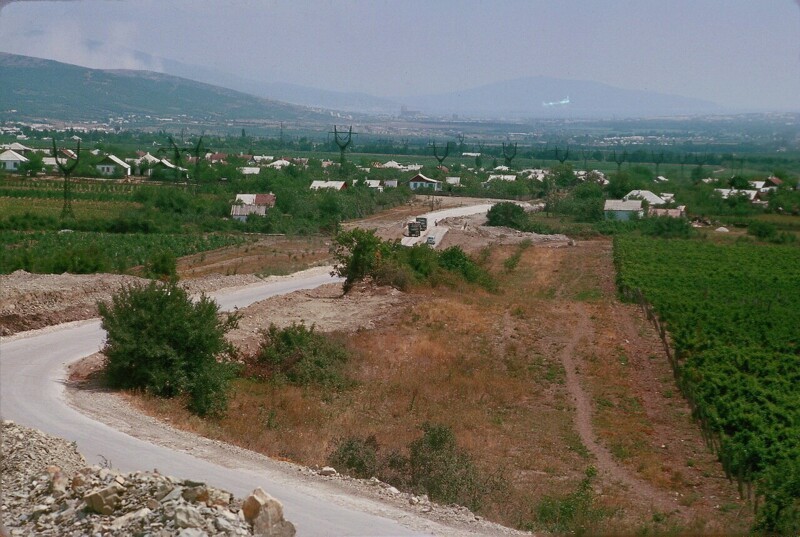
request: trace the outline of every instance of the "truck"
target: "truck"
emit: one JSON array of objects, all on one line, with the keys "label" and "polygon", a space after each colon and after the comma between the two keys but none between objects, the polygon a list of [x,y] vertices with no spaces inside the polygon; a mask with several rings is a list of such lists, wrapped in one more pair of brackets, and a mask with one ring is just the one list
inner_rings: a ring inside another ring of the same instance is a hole
[{"label": "truck", "polygon": [[408,222],[407,226],[408,230],[408,236],[412,237],[416,237],[420,236],[421,232],[421,227],[419,222],[413,221],[412,222]]},{"label": "truck", "polygon": [[421,231],[425,231],[427,228],[427,218],[425,217],[416,217],[416,222],[419,223]]}]

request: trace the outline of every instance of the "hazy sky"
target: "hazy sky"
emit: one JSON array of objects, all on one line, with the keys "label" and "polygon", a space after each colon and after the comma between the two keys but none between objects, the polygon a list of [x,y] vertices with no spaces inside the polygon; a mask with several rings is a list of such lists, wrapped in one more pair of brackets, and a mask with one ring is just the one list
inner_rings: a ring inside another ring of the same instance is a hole
[{"label": "hazy sky", "polygon": [[381,96],[400,96],[448,91],[503,80],[537,75],[597,81],[624,88],[645,89],[707,99],[732,108],[800,110],[800,0],[191,0],[81,0],[73,1],[16,1],[0,10],[0,50],[103,68],[142,68],[131,52],[135,50],[192,64],[201,64],[254,79],[287,82],[334,90],[359,91]]}]

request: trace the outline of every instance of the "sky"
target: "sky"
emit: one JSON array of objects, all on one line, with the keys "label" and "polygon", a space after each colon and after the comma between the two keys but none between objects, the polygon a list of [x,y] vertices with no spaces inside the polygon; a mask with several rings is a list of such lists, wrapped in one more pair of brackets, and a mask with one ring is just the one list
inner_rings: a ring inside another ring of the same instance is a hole
[{"label": "sky", "polygon": [[141,0],[76,0],[72,1],[0,0],[0,51],[46,58],[97,68],[159,68],[158,64],[143,64],[134,51],[217,69],[255,80],[292,83],[337,91],[357,91],[387,98],[447,92],[505,80],[542,75],[556,78],[597,81],[621,88],[647,90],[705,99],[735,110],[800,110],[800,0]]}]

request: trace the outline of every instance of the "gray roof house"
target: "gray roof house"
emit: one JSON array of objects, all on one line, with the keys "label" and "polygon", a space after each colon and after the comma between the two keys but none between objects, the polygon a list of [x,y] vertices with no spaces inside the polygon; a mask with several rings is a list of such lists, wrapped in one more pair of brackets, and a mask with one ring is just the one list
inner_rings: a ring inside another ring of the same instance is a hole
[{"label": "gray roof house", "polygon": [[606,200],[604,206],[604,212],[606,219],[615,220],[627,221],[634,215],[639,217],[644,215],[642,200]]}]

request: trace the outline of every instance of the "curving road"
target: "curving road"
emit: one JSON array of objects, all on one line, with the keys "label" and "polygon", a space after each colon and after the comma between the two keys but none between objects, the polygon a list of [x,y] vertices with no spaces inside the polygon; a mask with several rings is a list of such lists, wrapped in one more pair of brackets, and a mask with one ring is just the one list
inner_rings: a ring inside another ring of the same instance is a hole
[{"label": "curving road", "polygon": [[405,246],[411,246],[427,239],[428,236],[434,237],[434,242],[433,247],[437,246],[449,229],[445,226],[440,226],[436,225],[437,220],[454,217],[469,216],[482,213],[486,213],[495,203],[487,203],[485,204],[473,205],[435,211],[423,214],[418,216],[427,218],[428,225],[426,230],[418,237],[402,237],[401,244]]},{"label": "curving road", "polygon": [[[149,470],[156,468],[163,473],[206,482],[242,496],[260,486],[284,503],[287,519],[295,523],[300,536],[353,536],[426,535],[432,533],[451,533],[436,523],[416,518],[411,514],[377,501],[349,495],[329,483],[302,480],[274,464],[247,465],[231,462],[236,467],[230,468],[135,438],[85,416],[66,404],[64,382],[67,364],[101,349],[105,336],[98,319],[94,319],[21,334],[0,340],[0,413],[1,417],[74,441],[90,462],[99,463],[105,458],[122,471]],[[247,306],[255,301],[301,289],[311,289],[337,280],[326,274],[313,274],[212,294],[224,310]],[[405,525],[399,524],[398,519],[404,519]]]}]

